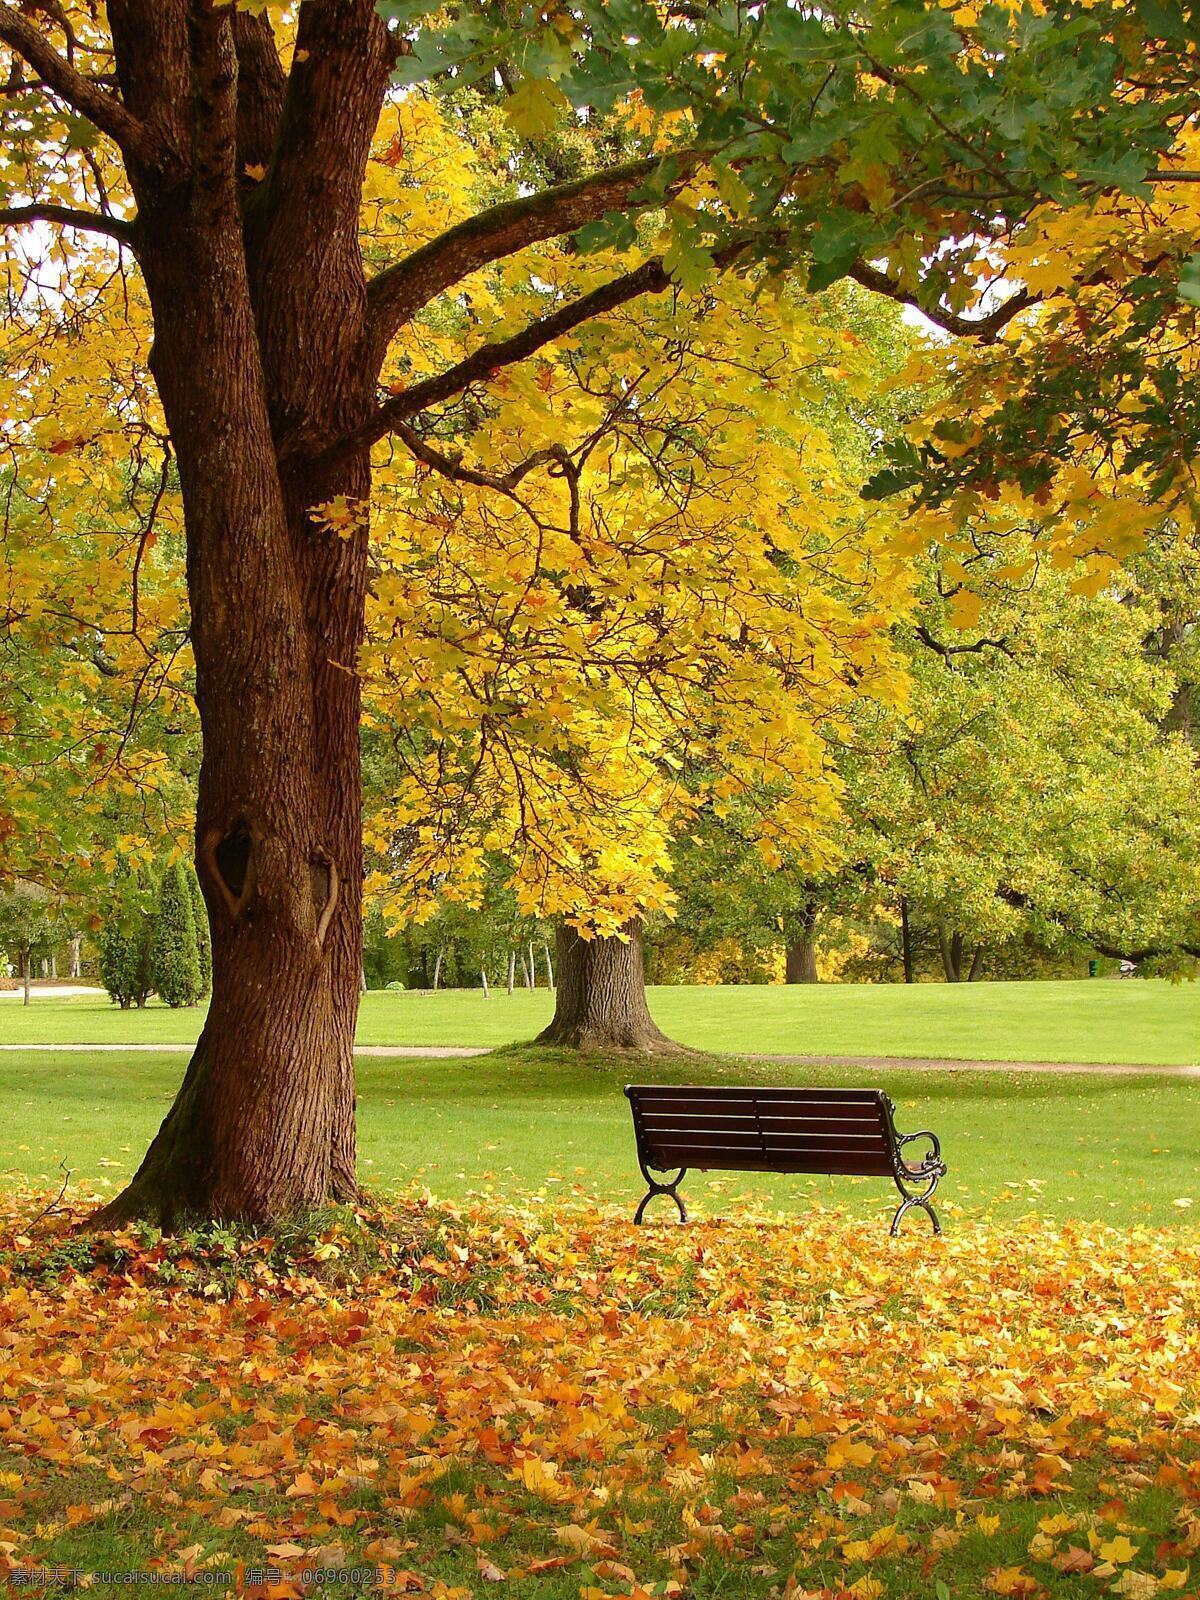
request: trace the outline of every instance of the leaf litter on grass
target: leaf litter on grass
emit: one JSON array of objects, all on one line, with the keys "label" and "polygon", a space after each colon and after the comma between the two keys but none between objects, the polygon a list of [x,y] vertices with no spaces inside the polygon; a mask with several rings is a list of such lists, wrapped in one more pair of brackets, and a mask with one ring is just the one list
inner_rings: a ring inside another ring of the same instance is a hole
[{"label": "leaf litter on grass", "polygon": [[0,1577],[44,1567],[149,1570],[169,1579],[232,1569],[238,1587],[282,1600],[321,1588],[320,1573],[354,1571],[351,1592],[601,1599],[613,1596],[918,1597],[1196,1594],[1200,1581],[1199,1236],[1192,1230],[963,1219],[940,1241],[916,1229],[894,1242],[883,1227],[820,1208],[785,1220],[743,1214],[724,1222],[636,1229],[612,1212],[565,1198],[548,1207],[487,1200],[456,1207],[417,1196],[319,1215],[285,1234],[214,1228],[168,1238],[140,1228],[95,1235],[71,1231],[88,1202],[78,1195],[30,1227],[45,1198],[10,1192],[0,1207]]}]

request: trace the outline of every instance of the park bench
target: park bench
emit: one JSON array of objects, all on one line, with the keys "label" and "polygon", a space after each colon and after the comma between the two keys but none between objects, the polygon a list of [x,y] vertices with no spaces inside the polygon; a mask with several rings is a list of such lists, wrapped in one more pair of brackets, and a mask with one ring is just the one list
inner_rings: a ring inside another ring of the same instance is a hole
[{"label": "park bench", "polygon": [[[894,1237],[906,1212],[918,1206],[929,1215],[936,1235],[941,1227],[930,1201],[946,1169],[937,1137],[927,1130],[901,1136],[896,1130],[892,1100],[877,1089],[750,1088],[718,1086],[627,1085],[625,1091],[632,1109],[639,1165],[649,1187],[633,1218],[640,1225],[649,1202],[659,1194],[673,1198],[684,1223],[689,1218],[677,1188],[689,1169],[882,1176],[892,1179],[903,1196],[890,1225]],[[919,1139],[929,1140],[929,1150],[917,1166],[904,1159],[904,1147]],[[652,1176],[678,1170],[669,1183]]]}]

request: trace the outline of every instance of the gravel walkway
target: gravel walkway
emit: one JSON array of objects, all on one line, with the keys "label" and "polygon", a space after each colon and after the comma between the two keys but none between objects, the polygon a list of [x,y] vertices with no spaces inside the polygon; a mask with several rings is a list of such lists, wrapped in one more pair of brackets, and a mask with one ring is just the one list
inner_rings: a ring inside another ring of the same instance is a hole
[{"label": "gravel walkway", "polygon": [[[127,1053],[134,1052],[190,1055],[196,1047],[192,1044],[178,1043],[54,1043],[0,1043],[0,1051],[18,1052],[107,1053]],[[356,1055],[370,1056],[443,1059],[480,1056],[488,1053],[484,1048],[403,1046],[356,1046]]]},{"label": "gravel walkway", "polygon": [[[970,1060],[920,1057],[736,1053],[744,1059],[798,1066],[818,1065],[893,1070],[1013,1072],[1080,1075],[1200,1077],[1200,1065],[1115,1064]],[[0,1043],[0,1051],[16,1052],[105,1053],[131,1052],[190,1054],[195,1046],[178,1043]],[[486,1055],[488,1050],[478,1047],[358,1045],[355,1055],[378,1058],[457,1059]]]}]

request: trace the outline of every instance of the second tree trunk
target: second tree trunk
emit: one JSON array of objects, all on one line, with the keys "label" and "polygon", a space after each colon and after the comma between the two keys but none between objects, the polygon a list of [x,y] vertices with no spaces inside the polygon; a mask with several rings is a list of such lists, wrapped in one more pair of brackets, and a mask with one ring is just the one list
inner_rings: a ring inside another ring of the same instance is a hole
[{"label": "second tree trunk", "polygon": [[560,926],[556,935],[557,955],[556,1009],[552,1022],[538,1037],[538,1043],[574,1049],[670,1052],[679,1049],[654,1023],[646,1002],[640,921],[630,921],[623,930],[624,936],[586,939],[572,928]]}]

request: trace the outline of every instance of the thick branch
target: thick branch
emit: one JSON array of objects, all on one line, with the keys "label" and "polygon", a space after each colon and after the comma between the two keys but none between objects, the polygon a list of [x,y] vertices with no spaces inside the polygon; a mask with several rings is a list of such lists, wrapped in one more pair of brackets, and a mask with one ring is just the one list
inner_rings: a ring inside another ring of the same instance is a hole
[{"label": "thick branch", "polygon": [[966,317],[938,308],[929,308],[885,273],[865,262],[860,262],[850,269],[849,276],[865,288],[920,311],[925,318],[945,331],[958,336],[976,338],[988,342],[995,339],[1007,324],[1023,310],[1035,303],[1035,297],[1023,288],[1016,291],[992,311],[981,316]]},{"label": "thick branch", "polygon": [[400,421],[391,429],[414,457],[431,470],[448,479],[511,494],[528,474],[540,466],[557,462],[561,466],[566,458],[563,446],[551,447],[535,452],[503,474],[490,474],[463,465],[461,461],[437,449],[406,423]]},{"label": "thick branch", "polygon": [[564,306],[556,312],[535,321],[510,338],[485,345],[454,366],[399,393],[378,409],[365,423],[319,454],[317,466],[326,466],[369,447],[415,414],[450,398],[499,369],[524,359],[587,322],[641,295],[663,292],[671,281],[660,259],[654,259]]},{"label": "thick branch", "polygon": [[[300,7],[294,60],[277,109],[273,158],[267,191],[270,208],[292,227],[306,223],[310,238],[325,238],[335,231],[357,226],[363,173],[398,42],[388,32],[372,0],[309,0]],[[256,41],[260,67],[265,65],[266,39]],[[239,34],[239,49],[245,52],[250,37],[244,28]]]},{"label": "thick branch", "polygon": [[248,168],[267,168],[280,122],[286,87],[286,79],[269,17],[252,15],[240,9],[234,14],[234,34],[238,66],[237,110],[237,149],[240,181],[247,184],[255,181]]},{"label": "thick branch", "polygon": [[[531,196],[495,205],[450,229],[376,277],[368,288],[368,337],[375,372],[380,369],[390,340],[425,304],[475,270],[536,243],[572,231],[611,212],[634,208],[633,197],[661,165],[661,158],[649,158],[595,173],[581,179],[549,188]],[[672,157],[679,173],[673,188],[686,181],[702,158],[697,152]]]},{"label": "thick branch", "polygon": [[38,203],[13,207],[0,208],[0,227],[18,226],[41,222],[104,235],[132,248],[135,244],[135,224],[121,219],[50,203]]},{"label": "thick branch", "polygon": [[119,100],[76,70],[67,59],[60,55],[34,25],[10,4],[0,2],[0,39],[28,64],[52,93],[66,102],[103,132],[112,137],[126,154],[146,162],[152,154],[153,142],[147,129]]},{"label": "thick branch", "polygon": [[236,144],[238,86],[233,28],[230,14],[207,6],[193,17],[191,29],[192,79],[193,83],[192,138],[193,181],[208,197],[214,215],[233,212],[237,195]]},{"label": "thick branch", "polygon": [[384,24],[373,0],[307,0],[298,8],[297,41],[265,178],[245,205],[247,253],[269,403],[277,439],[288,439],[308,427],[329,437],[348,420],[348,407],[361,417],[369,404],[374,378],[362,361],[364,298],[359,231],[364,175],[398,44]]},{"label": "thick branch", "polygon": [[948,645],[937,639],[923,623],[914,628],[915,637],[928,648],[946,660],[962,654],[980,653],[986,649],[995,649],[1015,660],[1013,652],[1006,638],[981,637],[969,644]]}]

